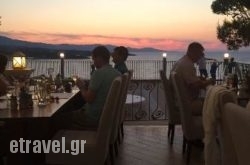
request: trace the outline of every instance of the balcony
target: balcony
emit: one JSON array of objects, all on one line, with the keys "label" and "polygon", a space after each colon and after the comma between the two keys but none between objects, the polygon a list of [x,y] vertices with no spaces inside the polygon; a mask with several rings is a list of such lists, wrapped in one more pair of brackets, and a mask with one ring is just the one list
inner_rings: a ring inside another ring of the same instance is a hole
[{"label": "balcony", "polygon": [[[167,107],[159,74],[159,70],[163,68],[162,60],[128,60],[127,65],[129,69],[133,70],[133,77],[128,89],[128,93],[134,95],[142,96],[145,100],[134,102],[126,106],[126,120],[124,133],[125,133],[124,139],[120,146],[118,156],[115,160],[115,165],[136,165],[140,164],[145,165],[163,165],[167,164],[176,165],[186,165],[185,158],[182,153],[182,138],[183,138],[181,126],[177,126],[173,146],[168,143],[167,130],[168,129],[167,122],[168,117],[167,114]],[[35,69],[31,76],[37,76],[43,74],[47,75],[49,70],[53,69],[53,78],[60,72],[61,67],[60,60],[34,59],[28,59],[28,68]],[[78,75],[87,79],[90,79],[91,66],[91,60],[67,60],[66,58],[64,71],[65,73],[65,77],[70,77],[73,75]],[[191,160],[191,164],[196,165],[204,165],[203,150],[196,146],[192,152]],[[219,84],[223,78],[223,65],[220,65],[217,71],[217,78]],[[175,61],[167,61],[166,73],[168,77]],[[249,64],[243,64],[239,64],[242,75],[249,69]],[[210,70],[211,63],[207,62],[207,70]],[[9,63],[8,67],[12,66]],[[244,75],[240,78],[243,79]]]},{"label": "balcony", "polygon": [[[129,121],[163,121],[167,120],[167,105],[163,91],[163,89],[160,78],[159,72],[163,67],[163,60],[158,60],[146,59],[134,60],[128,59],[127,64],[128,68],[133,71],[133,76],[128,90],[128,94],[137,95],[143,97],[143,101],[137,102],[132,101],[132,103],[126,106],[126,120]],[[27,59],[28,68],[35,69],[30,76],[47,75],[50,71],[54,77],[61,72],[61,59]],[[64,78],[70,77],[73,75],[77,75],[86,79],[90,78],[91,67],[92,61],[89,59],[64,59]],[[219,65],[217,72],[216,79],[217,77],[217,83],[221,83],[223,79],[224,73],[223,65]],[[244,79],[245,72],[250,68],[249,64],[238,63],[241,71],[240,80]],[[167,61],[166,66],[166,74],[168,78],[171,69],[175,62],[176,61]],[[211,62],[207,61],[207,70],[210,71]],[[11,62],[9,62],[7,68],[11,68]],[[199,74],[198,69],[197,70],[197,74]]]}]

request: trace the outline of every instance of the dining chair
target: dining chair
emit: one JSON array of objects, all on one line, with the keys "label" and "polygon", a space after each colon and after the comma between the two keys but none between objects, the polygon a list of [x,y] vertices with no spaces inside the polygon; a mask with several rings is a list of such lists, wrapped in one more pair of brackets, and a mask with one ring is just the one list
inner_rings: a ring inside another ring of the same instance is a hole
[{"label": "dining chair", "polygon": [[127,90],[127,86],[129,75],[129,73],[124,73],[122,76],[122,81],[121,86],[122,86],[118,101],[117,107],[116,108],[115,115],[112,128],[110,139],[109,150],[110,157],[111,163],[113,165],[114,163],[114,150],[117,157],[118,153],[118,137],[119,133],[120,117],[123,110],[124,105],[126,100]]},{"label": "dining chair", "polygon": [[[231,146],[227,145],[228,143],[231,144],[230,140],[230,136],[227,130],[227,126],[223,123],[221,116],[223,106],[228,102],[236,102],[236,94],[225,87],[220,85],[215,85],[217,86],[211,86],[207,87],[205,101],[204,99],[202,118],[203,118],[204,138],[204,155],[205,165],[209,165],[211,164],[215,165],[219,165],[221,161],[221,155],[223,154],[226,156],[223,156],[226,160],[228,156],[232,154]],[[221,153],[221,148],[225,148],[226,150],[222,149],[226,152]],[[231,162],[227,162],[227,164],[233,163],[233,161],[229,161]]]},{"label": "dining chair", "polygon": [[59,140],[62,144],[62,137],[65,137],[65,150],[71,151],[71,140],[86,140],[86,144],[84,146],[84,153],[80,153],[77,155],[73,155],[69,152],[70,153],[56,153],[50,152],[46,154],[46,164],[72,164],[76,165],[81,164],[96,165],[102,165],[107,161],[109,146],[111,132],[117,106],[118,103],[122,80],[121,76],[119,76],[113,80],[113,81],[106,99],[101,116],[99,123],[98,129],[95,131],[73,130],[64,130],[58,131],[52,140]]},{"label": "dining chair", "polygon": [[185,91],[182,78],[175,72],[171,72],[170,76],[170,80],[172,81],[174,92],[175,98],[180,112],[180,116],[183,134],[183,152],[184,154],[187,149],[186,162],[188,165],[190,162],[190,158],[192,147],[197,141],[201,141],[203,139],[204,135],[202,121],[202,117],[200,116],[196,116],[192,115],[192,111],[187,107],[189,107],[184,95],[185,95]]},{"label": "dining chair", "polygon": [[[127,97],[123,98],[125,100],[124,103],[121,108],[122,108],[121,114],[120,117],[120,123],[119,128],[120,132],[119,130],[120,133],[118,133],[118,140],[121,141],[120,134],[121,132],[121,136],[123,139],[124,135],[124,123],[126,111],[125,110],[125,104],[126,98]],[[128,88],[131,80],[133,76],[133,70],[129,70],[128,73],[129,77],[128,75],[128,79],[125,87],[124,87],[126,92],[126,96],[127,94]]]},{"label": "dining chair", "polygon": [[178,107],[176,106],[173,94],[173,90],[171,87],[171,83],[167,78],[165,72],[162,70],[160,70],[160,75],[163,86],[163,88],[167,105],[167,109],[168,123],[168,138],[170,138],[170,143],[172,146],[175,132],[175,125],[180,125],[181,123],[180,117],[180,113]]},{"label": "dining chair", "polygon": [[227,151],[226,153],[230,153],[230,155],[223,155],[227,157],[226,161],[224,156],[222,160],[223,164],[224,165],[228,164],[231,165],[250,165],[250,159],[249,155],[250,151],[250,140],[249,142],[250,136],[250,113],[249,109],[240,106],[235,103],[226,103],[223,108],[222,113],[222,120],[225,122],[222,124],[226,125],[227,130],[229,134],[225,137],[224,138],[228,139],[232,142],[226,144],[230,146],[223,146],[223,151],[226,149],[230,149],[230,152]]}]

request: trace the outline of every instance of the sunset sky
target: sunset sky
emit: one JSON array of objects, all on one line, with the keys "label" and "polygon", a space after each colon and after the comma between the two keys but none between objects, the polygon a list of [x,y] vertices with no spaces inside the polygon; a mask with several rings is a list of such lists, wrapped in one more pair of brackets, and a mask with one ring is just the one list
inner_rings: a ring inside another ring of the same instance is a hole
[{"label": "sunset sky", "polygon": [[0,35],[6,36],[16,39],[56,44],[60,43],[75,44],[109,44],[140,48],[145,47],[152,47],[164,50],[185,50],[189,42],[196,41],[201,42],[207,50],[226,50],[225,45],[220,42],[216,37],[216,26],[223,21],[224,17],[212,13],[211,6],[213,0],[0,0],[0,14],[1,18]]}]

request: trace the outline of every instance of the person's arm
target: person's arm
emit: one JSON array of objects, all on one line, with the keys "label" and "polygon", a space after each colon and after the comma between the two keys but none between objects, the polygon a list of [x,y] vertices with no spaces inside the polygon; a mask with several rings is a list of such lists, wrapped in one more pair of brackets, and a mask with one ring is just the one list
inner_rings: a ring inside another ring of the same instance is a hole
[{"label": "person's arm", "polygon": [[96,95],[95,92],[89,89],[87,84],[85,80],[81,79],[77,79],[76,84],[80,90],[83,97],[85,101],[90,103],[94,101]]},{"label": "person's arm", "polygon": [[94,101],[96,96],[95,92],[89,89],[83,89],[85,90],[81,90],[82,95],[84,98],[86,102],[90,103]]},{"label": "person's arm", "polygon": [[210,84],[212,84],[212,80],[207,80],[203,78],[199,78],[196,74],[196,69],[191,65],[183,65],[182,71],[183,71],[182,73],[183,79],[188,86],[192,89],[203,89]]},{"label": "person's arm", "polygon": [[214,80],[210,79],[208,80],[199,80],[192,83],[190,83],[190,88],[195,89],[204,89],[209,85],[214,84]]}]

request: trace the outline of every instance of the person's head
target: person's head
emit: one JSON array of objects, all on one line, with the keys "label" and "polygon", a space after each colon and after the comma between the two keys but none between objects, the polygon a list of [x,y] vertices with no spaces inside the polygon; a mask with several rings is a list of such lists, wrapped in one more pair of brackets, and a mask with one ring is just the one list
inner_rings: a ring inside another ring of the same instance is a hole
[{"label": "person's head", "polygon": [[233,62],[234,62],[234,57],[231,57],[230,61]]},{"label": "person's head", "polygon": [[204,56],[204,48],[200,43],[196,42],[191,42],[193,43],[189,44],[187,51],[187,54],[186,55],[190,57],[190,58],[194,63],[198,61],[200,58]]},{"label": "person's head", "polygon": [[5,55],[0,54],[0,73],[3,73],[4,72],[7,65],[8,59]]},{"label": "person's head", "polygon": [[100,68],[105,65],[109,63],[110,55],[110,53],[108,49],[104,46],[97,46],[97,47],[93,49],[92,53],[92,57],[94,64],[97,67],[95,68]]},{"label": "person's head", "polygon": [[118,46],[120,47],[115,47],[113,52],[112,54],[113,62],[116,63],[120,63],[126,61],[128,56],[128,50],[127,48],[123,46]]}]

